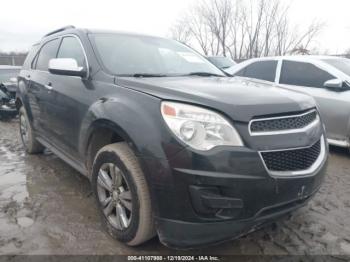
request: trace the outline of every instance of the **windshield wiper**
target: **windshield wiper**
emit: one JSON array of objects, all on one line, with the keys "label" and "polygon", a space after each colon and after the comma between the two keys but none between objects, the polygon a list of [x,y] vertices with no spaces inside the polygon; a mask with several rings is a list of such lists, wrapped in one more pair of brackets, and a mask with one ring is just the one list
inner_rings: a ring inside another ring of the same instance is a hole
[{"label": "windshield wiper", "polygon": [[131,76],[136,77],[165,77],[168,75],[164,74],[160,74],[144,73],[136,73]]},{"label": "windshield wiper", "polygon": [[201,76],[206,77],[213,76],[220,77],[224,77],[224,75],[217,74],[208,72],[192,72],[183,76]]}]

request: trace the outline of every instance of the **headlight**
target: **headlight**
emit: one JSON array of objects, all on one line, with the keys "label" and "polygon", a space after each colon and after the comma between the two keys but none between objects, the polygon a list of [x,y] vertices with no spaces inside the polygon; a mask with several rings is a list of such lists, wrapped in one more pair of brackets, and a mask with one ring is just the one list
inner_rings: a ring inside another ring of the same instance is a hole
[{"label": "headlight", "polygon": [[164,119],[168,126],[175,135],[185,143],[195,149],[205,151],[209,150],[217,146],[223,145],[234,146],[244,146],[240,136],[234,127],[222,116],[210,110],[199,107],[186,104],[171,102],[162,102],[161,107],[161,112]]}]

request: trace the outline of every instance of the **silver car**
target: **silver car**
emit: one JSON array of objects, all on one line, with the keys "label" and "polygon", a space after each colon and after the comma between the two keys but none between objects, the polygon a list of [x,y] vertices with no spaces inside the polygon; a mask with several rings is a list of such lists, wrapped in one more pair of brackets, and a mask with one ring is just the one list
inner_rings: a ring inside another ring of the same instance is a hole
[{"label": "silver car", "polygon": [[239,64],[230,69],[228,73],[234,76],[259,79],[265,81],[272,82],[278,87],[297,91],[311,95],[316,100],[324,122],[326,126],[328,142],[332,145],[350,148],[350,59],[330,56],[291,56],[289,57],[272,57],[252,59]]}]

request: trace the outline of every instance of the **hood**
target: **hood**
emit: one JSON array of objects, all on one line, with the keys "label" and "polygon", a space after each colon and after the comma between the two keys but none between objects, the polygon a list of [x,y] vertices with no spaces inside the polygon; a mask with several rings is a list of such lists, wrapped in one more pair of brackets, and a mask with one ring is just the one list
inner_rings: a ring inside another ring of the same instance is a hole
[{"label": "hood", "polygon": [[149,94],[160,98],[164,100],[169,100],[185,102],[200,105],[214,109],[223,113],[229,116],[235,121],[248,122],[254,117],[259,116],[263,116],[275,114],[292,113],[315,107],[314,99],[309,96],[291,91],[281,89],[265,83],[238,78],[220,77],[163,77],[143,78],[119,77],[114,80],[117,85],[125,87]]}]

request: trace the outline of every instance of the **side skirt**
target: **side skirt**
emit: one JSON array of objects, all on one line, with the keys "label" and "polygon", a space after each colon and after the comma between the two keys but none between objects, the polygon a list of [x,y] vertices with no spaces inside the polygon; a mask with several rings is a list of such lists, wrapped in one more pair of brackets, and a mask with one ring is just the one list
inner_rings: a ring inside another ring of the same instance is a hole
[{"label": "side skirt", "polygon": [[40,137],[35,138],[44,146],[47,148],[57,156],[72,167],[82,174],[82,175],[87,176],[87,171],[84,165],[75,160],[71,157],[64,153],[59,149],[48,142],[44,139]]}]

